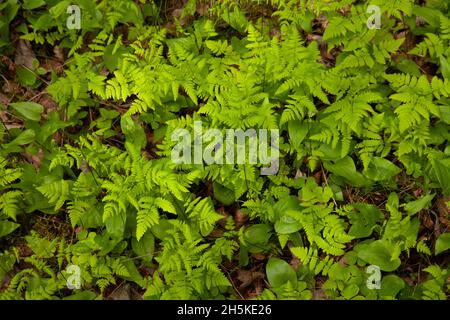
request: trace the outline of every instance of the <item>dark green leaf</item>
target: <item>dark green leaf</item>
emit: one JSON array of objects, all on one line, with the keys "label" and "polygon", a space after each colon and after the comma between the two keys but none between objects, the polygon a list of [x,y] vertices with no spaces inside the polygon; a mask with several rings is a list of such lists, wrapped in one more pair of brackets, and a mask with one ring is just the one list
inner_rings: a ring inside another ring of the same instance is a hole
[{"label": "dark green leaf", "polygon": [[285,284],[289,281],[295,288],[297,285],[297,277],[295,272],[293,268],[285,261],[275,257],[271,257],[268,262],[266,266],[266,270],[267,278],[271,286],[275,288],[279,287]]}]

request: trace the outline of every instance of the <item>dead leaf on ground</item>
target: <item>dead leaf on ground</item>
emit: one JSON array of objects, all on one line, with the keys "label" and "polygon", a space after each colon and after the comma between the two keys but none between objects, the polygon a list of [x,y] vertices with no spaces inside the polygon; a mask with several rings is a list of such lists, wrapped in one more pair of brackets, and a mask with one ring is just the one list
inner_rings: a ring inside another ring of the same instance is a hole
[{"label": "dead leaf on ground", "polygon": [[27,160],[29,162],[37,169],[39,169],[41,165],[44,155],[44,153],[42,149],[40,149],[38,153],[35,155],[34,155],[27,153],[23,153],[23,155]]},{"label": "dead leaf on ground", "polygon": [[29,42],[19,38],[15,53],[15,64],[18,65],[23,65],[28,68],[33,70],[33,65],[32,63],[35,58],[35,55],[31,48]]},{"label": "dead leaf on ground", "polygon": [[439,220],[442,224],[446,226],[447,230],[449,230],[450,228],[450,208],[446,203],[450,201],[450,196],[446,196],[448,197],[440,197],[437,201],[436,203],[438,211],[439,216]]},{"label": "dead leaf on ground", "polygon": [[197,12],[200,16],[204,16],[208,14],[208,10],[210,9],[211,5],[210,3],[198,3],[197,6]]},{"label": "dead leaf on ground", "polygon": [[42,66],[47,72],[52,72],[52,71],[56,72],[57,75],[62,75],[63,71],[63,65],[61,62],[51,59],[53,60],[48,60],[43,63]]},{"label": "dead leaf on ground", "polygon": [[318,288],[313,290],[313,295],[312,300],[326,300],[327,298],[327,296],[325,292],[322,288]]},{"label": "dead leaf on ground", "polygon": [[40,103],[44,108],[46,114],[49,114],[50,112],[57,111],[58,109],[58,104],[51,98],[49,94],[46,93],[46,94],[41,95],[41,96],[38,101],[39,105]]},{"label": "dead leaf on ground", "polygon": [[235,220],[236,228],[238,229],[243,225],[244,225],[247,220],[248,220],[248,216],[243,212],[239,209],[235,211]]},{"label": "dead leaf on ground", "polygon": [[57,60],[62,63],[66,60],[65,59],[63,51],[61,47],[57,46],[56,45],[53,49],[54,55]]},{"label": "dead leaf on ground", "polygon": [[253,252],[252,257],[255,259],[259,261],[262,261],[266,259],[266,255],[265,255],[261,253],[254,253]]},{"label": "dead leaf on ground", "polygon": [[4,63],[8,68],[8,69],[11,73],[15,73],[15,66],[13,62],[9,57],[5,56],[1,56],[0,59],[0,61]]},{"label": "dead leaf on ground", "polygon": [[0,103],[5,105],[9,105],[10,101],[8,97],[5,95],[1,93],[0,94]]},{"label": "dead leaf on ground", "polygon": [[293,257],[290,262],[290,265],[296,270],[301,266],[301,262],[297,257]]},{"label": "dead leaf on ground", "polygon": [[18,84],[11,81],[8,81],[7,83],[6,81],[2,87],[3,92],[6,93],[13,95],[16,95],[21,93],[22,91],[21,86]]},{"label": "dead leaf on ground", "polygon": [[127,283],[127,284],[117,286],[109,295],[107,298],[107,300],[131,300],[131,289],[130,284]]},{"label": "dead leaf on ground", "polygon": [[122,284],[124,283],[122,283],[112,290],[112,292],[108,295],[106,299],[109,300],[142,300],[142,295],[134,288],[132,284],[128,283]]},{"label": "dead leaf on ground", "polygon": [[258,271],[254,271],[241,269],[237,271],[237,275],[236,279],[240,281],[241,285],[238,287],[241,288],[241,289],[247,287],[252,284],[255,280],[260,279],[264,279],[265,276],[264,273]]}]

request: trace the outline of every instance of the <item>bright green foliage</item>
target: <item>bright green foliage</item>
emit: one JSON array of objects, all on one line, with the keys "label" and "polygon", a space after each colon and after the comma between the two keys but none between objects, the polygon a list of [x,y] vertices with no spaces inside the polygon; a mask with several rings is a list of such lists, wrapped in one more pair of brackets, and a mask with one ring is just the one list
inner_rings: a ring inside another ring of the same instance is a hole
[{"label": "bright green foliage", "polygon": [[[48,45],[64,49],[67,57],[62,74],[52,73],[48,84],[38,77],[39,61],[31,72],[36,78],[20,82],[24,87],[45,89],[58,106],[54,109],[17,97],[7,106],[0,103],[0,112],[22,120],[18,128],[0,124],[0,240],[13,245],[0,248],[0,282],[8,275],[9,282],[0,299],[105,299],[121,280],[133,283],[145,299],[241,299],[235,282],[236,271],[260,264],[268,283],[257,299],[447,299],[449,264],[442,256],[449,254],[448,230],[437,222],[438,237],[428,230],[425,222],[448,221],[448,217],[435,215],[450,194],[450,6],[443,2],[404,0],[388,1],[320,0],[212,1],[207,15],[199,14],[196,5],[205,2],[189,0],[172,28],[160,26],[157,1],[106,0],[98,1],[23,1],[8,0],[0,5],[0,53],[7,53],[13,18],[23,20],[14,31],[33,46]],[[258,164],[175,164],[171,159],[173,131],[180,129],[194,130],[194,121],[202,121],[203,129],[278,129],[280,133],[280,169],[274,176],[261,176]],[[81,31],[66,29],[67,5],[79,5],[82,13]],[[381,29],[367,29],[368,4],[381,6]],[[81,273],[81,288],[67,291],[68,266],[77,265]],[[377,265],[382,273],[380,290],[367,287],[369,265]],[[54,219],[62,224],[58,232],[43,232],[34,225],[35,220]],[[421,270],[429,274],[419,282],[406,264],[411,255],[420,260]],[[264,19],[248,13],[253,9],[270,8],[272,16]],[[24,245],[31,250],[29,255],[19,251]],[[16,78],[26,78],[21,70]]]}]

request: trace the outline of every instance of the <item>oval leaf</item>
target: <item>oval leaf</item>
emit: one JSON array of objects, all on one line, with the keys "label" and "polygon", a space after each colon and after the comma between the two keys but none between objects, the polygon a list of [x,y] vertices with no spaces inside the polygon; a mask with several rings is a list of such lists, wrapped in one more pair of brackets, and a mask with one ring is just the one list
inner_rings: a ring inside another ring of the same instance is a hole
[{"label": "oval leaf", "polygon": [[437,239],[435,247],[435,254],[437,255],[449,249],[450,249],[450,233],[443,233],[445,234],[441,234],[439,238]]},{"label": "oval leaf", "polygon": [[283,260],[276,258],[271,257],[266,266],[266,272],[268,280],[271,286],[276,288],[281,286],[287,283],[289,280],[295,288],[297,283],[297,278],[296,274],[294,270],[288,263]]},{"label": "oval leaf", "polygon": [[40,121],[41,117],[42,112],[43,113],[44,109],[42,105],[32,102],[20,102],[16,103],[11,103],[10,106],[20,114],[24,117],[29,120],[36,121]]}]

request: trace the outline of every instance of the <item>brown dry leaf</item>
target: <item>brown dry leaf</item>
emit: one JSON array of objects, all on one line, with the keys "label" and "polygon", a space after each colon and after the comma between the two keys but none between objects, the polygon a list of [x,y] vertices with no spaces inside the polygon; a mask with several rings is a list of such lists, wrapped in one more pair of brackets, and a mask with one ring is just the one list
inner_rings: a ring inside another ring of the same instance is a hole
[{"label": "brown dry leaf", "polygon": [[5,95],[1,93],[0,94],[0,103],[5,105],[9,105],[10,101],[8,97]]},{"label": "brown dry leaf", "polygon": [[301,266],[301,262],[297,257],[293,257],[290,262],[290,265],[296,270]]},{"label": "brown dry leaf", "polygon": [[256,296],[258,296],[263,292],[264,288],[263,283],[262,281],[258,281],[257,285],[255,287],[255,292]]},{"label": "brown dry leaf", "polygon": [[74,230],[75,234],[78,234],[84,230],[84,228],[80,226],[76,226]]},{"label": "brown dry leaf", "polygon": [[107,298],[107,300],[131,300],[131,296],[132,292],[131,293],[131,288],[130,284],[127,283],[123,285],[120,285],[114,289],[111,293]]},{"label": "brown dry leaf", "polygon": [[5,82],[2,88],[3,92],[8,93],[12,95],[16,95],[20,93],[22,90],[21,91],[21,87],[19,84],[9,81],[7,82]]},{"label": "brown dry leaf", "polygon": [[265,255],[261,253],[254,253],[253,252],[252,257],[255,259],[259,261],[262,261],[266,259],[266,255]]},{"label": "brown dry leaf", "polygon": [[422,222],[422,223],[427,229],[432,230],[434,227],[434,222],[431,217],[429,213],[427,212],[421,212],[420,214],[419,212],[419,217]]},{"label": "brown dry leaf", "polygon": [[271,29],[270,32],[271,37],[276,37],[280,38],[281,36],[281,32],[279,28],[275,27]]},{"label": "brown dry leaf", "polygon": [[219,238],[223,236],[223,231],[218,229],[214,229],[208,236],[208,238]]},{"label": "brown dry leaf", "polygon": [[417,198],[419,198],[423,193],[423,189],[419,188],[420,189],[417,189],[413,191],[413,195]]},{"label": "brown dry leaf", "polygon": [[20,257],[27,257],[32,255],[33,253],[32,249],[25,244],[26,243],[22,243],[20,244],[19,244],[15,247],[18,249]]},{"label": "brown dry leaf", "polygon": [[55,58],[59,61],[59,62],[64,63],[65,60],[63,51],[59,46],[55,46],[53,50]]},{"label": "brown dry leaf", "polygon": [[190,22],[192,19],[192,17],[187,17],[189,16],[184,17],[180,17],[182,16],[183,9],[180,8],[178,9],[173,10],[172,15],[174,19],[179,21],[179,22],[182,27],[186,27]]},{"label": "brown dry leaf", "polygon": [[44,158],[44,153],[43,149],[39,149],[38,153],[35,155],[34,155],[27,153],[23,153],[23,156],[37,169],[39,169],[41,165]]},{"label": "brown dry leaf", "polygon": [[305,174],[299,169],[298,168],[294,177],[294,179],[297,179],[305,176]]},{"label": "brown dry leaf", "polygon": [[8,130],[16,128],[23,128],[23,124],[19,123],[10,122],[8,123],[4,123],[5,128]]},{"label": "brown dry leaf", "polygon": [[323,172],[319,171],[314,174],[313,173],[313,177],[315,178],[317,184],[320,185],[321,185],[322,181],[322,173]]},{"label": "brown dry leaf", "polygon": [[254,287],[253,291],[252,289],[248,290],[244,295],[246,300],[247,299],[251,299],[256,298],[261,294],[265,287],[264,285],[264,281],[261,280],[263,279],[259,279],[253,283]]},{"label": "brown dry leaf", "polygon": [[108,295],[106,299],[109,300],[141,300],[143,299],[141,294],[134,288],[133,284],[127,283],[122,282],[122,283],[112,290],[110,294]]},{"label": "brown dry leaf", "polygon": [[436,203],[438,211],[439,217],[439,221],[448,228],[450,228],[450,208],[446,203],[450,201],[450,196],[446,196],[448,197],[440,197],[437,201]]},{"label": "brown dry leaf", "polygon": [[346,257],[344,255],[342,258],[338,260],[338,264],[344,267],[347,267],[348,266],[348,262]]},{"label": "brown dry leaf", "polygon": [[62,134],[58,131],[54,133],[52,139],[57,143],[55,144],[61,145],[63,142],[63,138]]},{"label": "brown dry leaf", "polygon": [[321,288],[317,289],[314,289],[313,291],[313,295],[312,300],[326,300],[327,298],[325,291]]},{"label": "brown dry leaf", "polygon": [[37,154],[32,156],[31,159],[32,165],[37,169],[39,169],[41,166],[42,162],[44,158],[44,150],[41,148],[40,148]]},{"label": "brown dry leaf", "polygon": [[0,61],[4,63],[4,64],[8,66],[8,70],[12,73],[15,73],[15,66],[11,59],[9,57],[5,56],[1,56],[0,59]]},{"label": "brown dry leaf", "polygon": [[208,14],[208,11],[211,5],[210,3],[198,3],[197,6],[197,12],[200,16],[204,16]]},{"label": "brown dry leaf", "polygon": [[410,286],[414,286],[415,283],[414,282],[410,277],[406,276],[400,276],[400,278],[401,278]]},{"label": "brown dry leaf", "polygon": [[2,291],[7,288],[8,288],[9,285],[13,274],[10,272],[8,272],[3,278],[0,282],[0,291]]},{"label": "brown dry leaf", "polygon": [[61,75],[63,72],[63,63],[60,62],[55,60],[48,60],[42,64],[42,67],[48,72],[52,72],[52,71],[56,72],[57,75]]},{"label": "brown dry leaf", "polygon": [[242,284],[238,287],[242,289],[246,287],[253,283],[255,280],[260,279],[264,279],[265,276],[264,273],[257,271],[245,270],[241,269],[237,271],[237,277],[236,277],[241,283]]},{"label": "brown dry leaf", "polygon": [[6,124],[8,121],[9,120],[5,111],[0,111],[0,121],[3,125],[7,125]]},{"label": "brown dry leaf", "polygon": [[32,62],[34,58],[35,60],[35,55],[31,48],[29,42],[19,38],[15,53],[15,64],[18,65],[23,65],[32,70],[33,66]]},{"label": "brown dry leaf", "polygon": [[252,271],[248,270],[239,269],[237,272],[237,276],[236,279],[237,279],[242,283],[240,287],[244,287],[252,282],[253,278],[252,275]]},{"label": "brown dry leaf", "polygon": [[220,226],[224,228],[226,226],[229,215],[226,211],[224,207],[219,207],[216,211],[224,217],[217,222]]},{"label": "brown dry leaf", "polygon": [[247,220],[248,220],[248,216],[239,209],[235,211],[235,223],[238,230],[242,225],[244,225]]},{"label": "brown dry leaf", "polygon": [[43,94],[40,98],[38,102],[40,104],[43,106],[46,113],[47,114],[51,113],[49,112],[57,111],[58,109],[58,104],[51,98],[49,94]]}]

